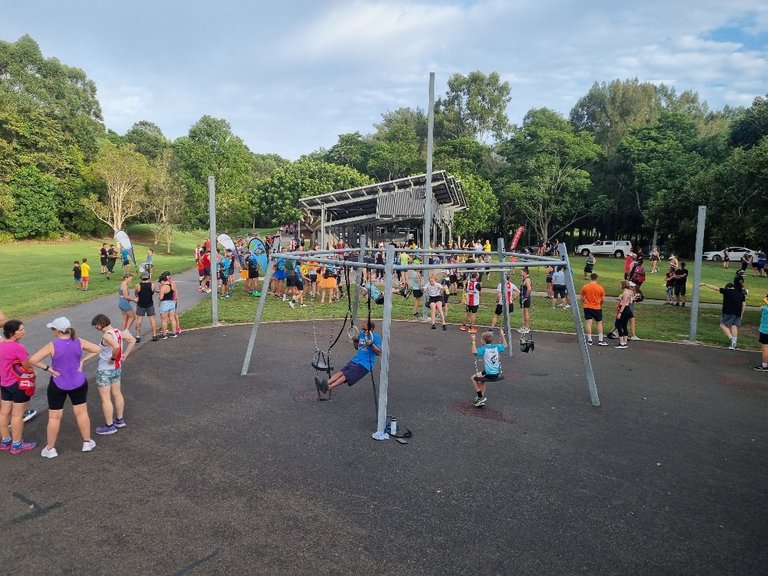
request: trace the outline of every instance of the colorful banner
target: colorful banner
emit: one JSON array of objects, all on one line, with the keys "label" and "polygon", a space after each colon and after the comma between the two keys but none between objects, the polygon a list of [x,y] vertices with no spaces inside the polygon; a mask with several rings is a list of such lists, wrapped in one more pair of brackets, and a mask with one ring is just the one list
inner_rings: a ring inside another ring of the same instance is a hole
[{"label": "colorful banner", "polygon": [[519,227],[516,231],[511,244],[510,251],[515,251],[516,248],[525,230],[525,226],[519,226]]},{"label": "colorful banner", "polygon": [[249,242],[248,248],[252,255],[254,255],[259,266],[259,271],[263,274],[266,270],[268,262],[268,258],[267,249],[263,241],[259,238],[252,238]]},{"label": "colorful banner", "polygon": [[136,266],[136,261],[134,249],[132,245],[131,241],[126,232],[120,230],[115,233],[114,237],[116,241],[120,244],[121,248],[127,250],[129,253],[133,262],[134,266]]}]

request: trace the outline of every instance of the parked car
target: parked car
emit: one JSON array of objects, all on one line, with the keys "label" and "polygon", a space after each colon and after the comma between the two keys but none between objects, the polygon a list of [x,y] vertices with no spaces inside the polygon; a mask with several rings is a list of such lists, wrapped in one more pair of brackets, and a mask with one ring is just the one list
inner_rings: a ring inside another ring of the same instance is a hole
[{"label": "parked car", "polygon": [[594,255],[601,255],[614,256],[618,258],[622,258],[628,253],[632,251],[632,245],[630,241],[622,241],[605,240],[601,241],[596,241],[590,244],[579,245],[576,249],[576,253],[585,256],[590,252]]},{"label": "parked car", "polygon": [[733,262],[737,262],[747,253],[751,254],[754,258],[755,252],[749,248],[736,246],[731,246],[721,250],[704,252],[702,256],[703,260],[719,262],[724,259],[724,253],[727,252],[728,254],[729,261]]}]

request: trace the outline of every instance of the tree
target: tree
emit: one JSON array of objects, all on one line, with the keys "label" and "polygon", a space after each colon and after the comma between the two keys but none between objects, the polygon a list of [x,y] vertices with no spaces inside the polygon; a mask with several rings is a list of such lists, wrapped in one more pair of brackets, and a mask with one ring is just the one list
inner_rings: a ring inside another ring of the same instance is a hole
[{"label": "tree", "polygon": [[509,167],[505,175],[506,185],[504,191],[505,199],[514,203],[534,229],[539,238],[545,241],[561,233],[594,210],[600,210],[605,199],[594,191],[585,166],[597,159],[601,151],[589,132],[575,133],[571,125],[557,113],[544,108],[530,110],[525,116],[522,127],[514,129],[511,139],[499,146],[499,153],[507,160]]},{"label": "tree", "polygon": [[170,254],[172,241],[174,224],[180,223],[186,194],[186,190],[178,178],[175,154],[172,149],[166,148],[154,162],[152,168],[153,174],[149,183],[146,213],[152,218],[154,225],[154,244],[157,245],[162,239],[166,242],[166,253]]},{"label": "tree", "polygon": [[259,218],[270,225],[280,225],[300,220],[303,216],[303,212],[298,203],[299,198],[313,196],[357,187],[372,183],[370,179],[351,168],[309,159],[304,159],[276,169],[268,179],[259,182],[256,189],[255,200],[256,212]]},{"label": "tree", "polygon": [[453,229],[458,235],[471,237],[475,235],[488,233],[495,225],[498,217],[498,203],[489,183],[481,177],[471,173],[455,174],[461,182],[467,202],[467,209],[456,213]]},{"label": "tree", "polygon": [[730,137],[730,141],[733,146],[740,147],[751,147],[756,145],[768,135],[768,97],[758,97],[754,99],[752,106],[741,113],[732,126]]},{"label": "tree", "polygon": [[160,128],[152,122],[142,120],[134,124],[126,133],[124,137],[124,142],[135,145],[137,151],[143,154],[149,159],[153,161],[159,158],[170,144],[163,134]]},{"label": "tree", "polygon": [[60,224],[56,216],[57,188],[56,179],[49,175],[44,174],[35,167],[30,166],[21,169],[12,177],[8,185],[12,201],[12,208],[4,222],[4,228],[17,239],[48,236],[60,230]]},{"label": "tree", "polygon": [[408,108],[402,108],[382,115],[383,120],[381,124],[376,125],[377,131],[372,137],[373,147],[367,165],[368,174],[380,181],[386,181],[424,172],[425,160],[426,128],[426,120],[422,111]]},{"label": "tree", "polygon": [[188,191],[185,209],[188,219],[195,225],[206,225],[208,221],[208,176],[214,176],[216,185],[216,199],[217,221],[222,228],[237,227],[249,222],[252,214],[252,203],[248,189],[253,181],[252,173],[253,167],[252,155],[241,139],[233,134],[228,121],[204,115],[196,124],[191,127],[188,136],[177,139],[174,143],[174,148],[179,161],[179,173],[182,183]]},{"label": "tree", "polygon": [[456,73],[448,79],[448,89],[444,98],[438,99],[435,104],[435,119],[436,133],[443,139],[469,137],[485,143],[492,135],[499,142],[509,130],[509,120],[505,110],[510,101],[511,88],[508,82],[502,82],[497,71],[487,75],[479,71],[475,71],[466,76]]},{"label": "tree", "polygon": [[82,200],[82,204],[92,212],[98,219],[106,224],[114,231],[122,230],[126,221],[141,214],[147,201],[146,187],[151,177],[151,170],[147,158],[138,152],[131,143],[119,147],[105,140],[94,163],[90,167],[92,174],[99,180],[103,182],[105,187],[101,199],[94,195],[90,195]]},{"label": "tree", "polygon": [[374,146],[372,139],[364,137],[358,132],[339,135],[337,143],[323,154],[322,160],[328,162],[344,166],[348,166],[362,173],[367,173],[368,169],[368,165]]}]

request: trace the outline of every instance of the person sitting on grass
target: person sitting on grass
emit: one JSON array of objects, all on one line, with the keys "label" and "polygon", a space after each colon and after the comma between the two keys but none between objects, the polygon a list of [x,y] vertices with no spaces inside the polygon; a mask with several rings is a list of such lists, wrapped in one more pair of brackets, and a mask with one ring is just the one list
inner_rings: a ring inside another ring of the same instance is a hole
[{"label": "person sitting on grass", "polygon": [[472,354],[478,358],[483,358],[483,368],[482,372],[473,374],[471,378],[471,382],[476,394],[474,401],[474,407],[481,407],[485,405],[486,401],[486,389],[488,381],[496,381],[500,379],[502,375],[500,360],[500,354],[506,350],[507,344],[503,330],[500,333],[501,344],[493,343],[494,334],[489,331],[482,334],[483,345],[477,348],[476,343],[476,335],[471,333],[471,346]]}]

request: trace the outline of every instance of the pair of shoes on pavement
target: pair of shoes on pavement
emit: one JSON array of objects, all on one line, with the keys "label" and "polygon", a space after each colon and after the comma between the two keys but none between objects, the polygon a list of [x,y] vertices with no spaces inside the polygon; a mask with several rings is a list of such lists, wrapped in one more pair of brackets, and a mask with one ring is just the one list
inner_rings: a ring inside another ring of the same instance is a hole
[{"label": "pair of shoes on pavement", "polygon": [[125,420],[122,418],[115,418],[113,423],[104,425],[96,428],[95,432],[100,435],[110,435],[116,433],[118,429],[122,428],[126,426]]},{"label": "pair of shoes on pavement", "polygon": [[474,407],[481,407],[485,405],[486,401],[486,397],[482,396],[484,397],[476,397],[473,403]]},{"label": "pair of shoes on pavement", "polygon": [[22,440],[18,442],[14,442],[9,438],[3,439],[0,443],[0,450],[4,451],[8,451],[14,455],[27,451],[34,449],[37,445],[36,442],[31,441],[29,442]]},{"label": "pair of shoes on pavement", "polygon": [[[44,458],[51,459],[58,457],[58,453],[55,447],[49,449],[46,445],[41,452],[41,456]],[[91,440],[83,441],[82,452],[89,452],[93,450],[96,446],[95,441]]]}]

